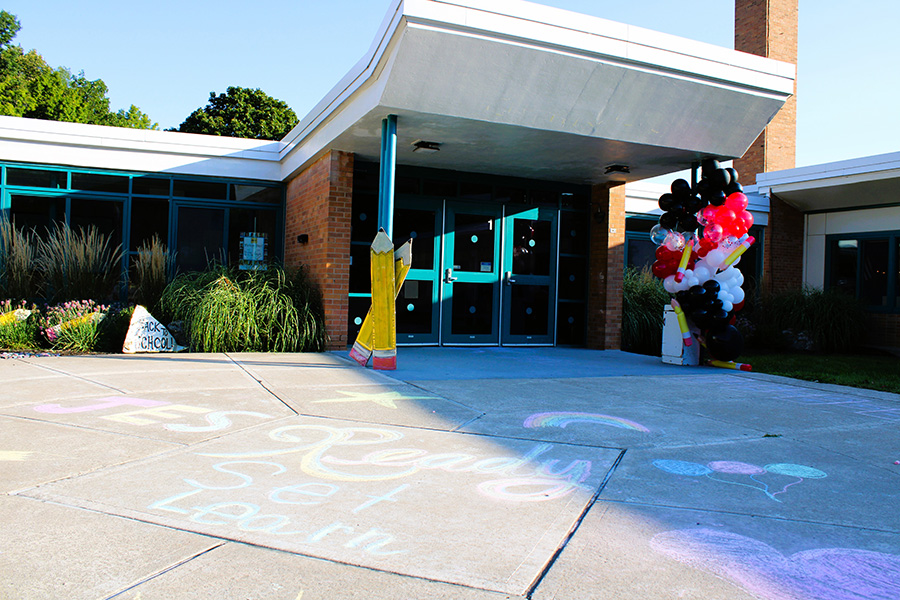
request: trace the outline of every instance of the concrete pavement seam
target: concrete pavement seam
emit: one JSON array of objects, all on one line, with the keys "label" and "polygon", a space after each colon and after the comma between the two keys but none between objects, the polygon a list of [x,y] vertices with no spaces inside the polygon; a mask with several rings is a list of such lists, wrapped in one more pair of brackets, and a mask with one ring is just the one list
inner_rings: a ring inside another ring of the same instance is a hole
[{"label": "concrete pavement seam", "polygon": [[596,503],[628,449],[622,449],[595,492],[593,496],[586,504],[582,512],[572,525],[568,533],[542,570],[530,586],[526,594],[526,599],[531,600],[534,593],[553,567],[580,527],[587,515]]},{"label": "concrete pavement seam", "polygon": [[296,415],[300,414],[284,400],[280,397],[265,384],[262,379],[260,379],[255,375],[249,371],[239,362],[234,359],[229,353],[225,353],[225,355],[229,360],[258,385],[281,403]]},{"label": "concrete pavement seam", "polygon": [[217,549],[225,545],[228,542],[223,542],[194,555],[170,566],[155,574],[151,575],[136,583],[110,596],[107,596],[105,600],[110,600],[128,592],[149,581],[165,574],[191,561]]},{"label": "concrete pavement seam", "polygon": [[48,366],[32,362],[26,359],[20,359],[24,362],[38,368],[53,372],[64,376],[76,379],[111,390],[124,394],[130,393],[129,391],[120,389],[91,379],[73,374],[60,369],[56,369]]},{"label": "concrete pavement seam", "polygon": [[832,527],[897,535],[900,534],[900,529],[887,529],[822,521],[777,516],[709,508],[701,508],[681,506],[668,504],[656,504],[648,502],[642,502],[599,498],[599,501],[626,506],[643,506],[647,507],[700,512],[779,521],[803,524]]}]

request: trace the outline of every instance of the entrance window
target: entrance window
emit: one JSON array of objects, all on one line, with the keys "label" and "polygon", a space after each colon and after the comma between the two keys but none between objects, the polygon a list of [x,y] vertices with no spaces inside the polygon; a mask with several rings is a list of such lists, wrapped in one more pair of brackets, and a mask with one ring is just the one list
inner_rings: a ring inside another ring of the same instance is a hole
[{"label": "entrance window", "polygon": [[86,229],[94,225],[100,233],[105,235],[110,241],[110,247],[116,247],[122,243],[123,202],[119,201],[72,198],[70,206],[70,226],[75,229],[80,227]]},{"label": "entrance window", "polygon": [[190,207],[181,207],[178,211],[178,225],[176,261],[179,271],[184,272],[205,270],[211,262],[224,262],[223,251],[223,242],[225,210],[221,209]]},{"label": "entrance window", "polygon": [[25,230],[34,229],[40,237],[46,237],[47,230],[57,223],[65,223],[65,199],[61,197],[35,196],[23,194],[12,194],[11,199],[11,216],[17,228]]},{"label": "entrance window", "polygon": [[65,189],[68,187],[67,182],[67,173],[63,171],[30,169],[7,167],[6,171],[7,175],[6,185],[56,189]]},{"label": "entrance window", "polygon": [[520,219],[516,218],[514,222],[513,272],[522,275],[550,275],[550,262],[553,251],[551,247],[552,234],[550,221],[542,220]]},{"label": "entrance window", "polygon": [[454,284],[452,310],[452,325],[451,330],[454,335],[488,335],[492,334],[494,290],[492,284],[478,283],[464,283],[458,282]]},{"label": "entrance window", "polygon": [[407,280],[396,300],[396,325],[398,334],[428,334],[432,332],[433,316],[432,310],[433,296],[433,281]]},{"label": "entrance window", "polygon": [[241,239],[244,234],[254,232],[265,235],[267,247],[266,254],[267,260],[271,258],[273,250],[278,244],[278,233],[276,229],[277,220],[275,211],[271,210],[236,208],[229,208],[228,254],[229,264],[236,265],[241,259]]},{"label": "entrance window", "polygon": [[131,209],[131,250],[135,251],[143,245],[150,242],[155,234],[164,244],[168,244],[169,208],[169,199],[133,198]]},{"label": "entrance window", "polygon": [[869,310],[895,312],[900,311],[900,274],[898,272],[898,260],[900,260],[900,232],[889,232],[882,234],[868,234],[849,236],[829,236],[827,240],[826,267],[828,286],[833,289],[839,289],[858,298]]},{"label": "entrance window", "polygon": [[494,220],[489,216],[474,214],[457,213],[455,224],[456,241],[454,247],[453,267],[455,271],[474,272],[492,272],[493,268],[495,248],[494,237]]}]

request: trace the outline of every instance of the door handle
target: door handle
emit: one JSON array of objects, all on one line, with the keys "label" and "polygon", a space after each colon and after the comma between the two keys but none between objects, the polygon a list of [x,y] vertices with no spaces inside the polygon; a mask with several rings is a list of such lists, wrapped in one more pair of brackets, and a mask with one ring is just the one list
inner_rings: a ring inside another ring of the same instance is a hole
[{"label": "door handle", "polygon": [[445,271],[444,282],[447,283],[451,283],[457,281],[458,278],[452,276],[452,269],[448,267]]},{"label": "door handle", "polygon": [[515,279],[512,276],[512,272],[510,271],[506,271],[505,273],[504,280],[506,285],[511,285],[515,283]]}]

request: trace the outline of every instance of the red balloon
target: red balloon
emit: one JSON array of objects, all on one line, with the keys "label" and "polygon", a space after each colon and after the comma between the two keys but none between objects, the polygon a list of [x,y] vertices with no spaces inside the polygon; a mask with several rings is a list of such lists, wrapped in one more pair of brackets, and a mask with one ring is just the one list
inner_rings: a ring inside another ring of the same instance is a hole
[{"label": "red balloon", "polygon": [[747,196],[740,192],[736,192],[729,195],[726,199],[724,205],[731,209],[736,213],[739,213],[747,208],[748,204],[748,200]]},{"label": "red balloon", "polygon": [[659,261],[655,261],[651,267],[653,275],[660,279],[663,279],[672,273],[669,272],[670,264],[665,262]]},{"label": "red balloon", "polygon": [[754,219],[752,214],[748,210],[744,210],[738,214],[739,218],[743,222],[745,230],[749,230],[749,228],[753,225]]},{"label": "red balloon", "polygon": [[723,205],[717,211],[715,217],[715,222],[723,227],[723,228],[728,229],[737,217],[735,211]]}]

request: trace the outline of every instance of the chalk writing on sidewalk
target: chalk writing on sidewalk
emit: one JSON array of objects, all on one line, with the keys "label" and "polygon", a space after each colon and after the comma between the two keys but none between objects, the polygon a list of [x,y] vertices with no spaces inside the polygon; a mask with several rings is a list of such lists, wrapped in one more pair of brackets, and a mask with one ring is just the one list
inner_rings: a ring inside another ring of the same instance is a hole
[{"label": "chalk writing on sidewalk", "polygon": [[[662,459],[653,461],[655,467],[671,474],[690,477],[703,477],[717,482],[751,488],[763,492],[771,501],[782,502],[777,496],[783,494],[790,488],[801,483],[807,479],[820,479],[828,476],[824,471],[808,466],[789,463],[777,463],[769,464],[764,467],[736,461],[713,461],[705,465],[687,461]],[[746,483],[745,478],[752,480],[753,484]],[[781,490],[774,491],[780,484]]]},{"label": "chalk writing on sidewalk", "polygon": [[[165,429],[176,432],[188,433],[222,431],[231,427],[234,421],[232,417],[273,418],[269,414],[252,411],[215,411],[211,408],[146,399],[116,396],[94,400],[89,404],[77,406],[63,406],[59,404],[45,404],[34,406],[33,410],[43,414],[65,415],[108,412],[115,409],[112,414],[94,414],[95,417],[109,421],[140,427],[159,424],[165,421],[185,420],[189,422],[164,424]],[[196,424],[196,419],[190,415],[203,415],[203,424]],[[120,410],[124,407],[137,407],[138,410]]]},{"label": "chalk writing on sidewalk", "polygon": [[687,529],[657,534],[651,541],[651,546],[655,551],[693,567],[733,581],[756,597],[783,600],[798,598],[821,600],[900,599],[900,555],[849,548],[824,548],[808,550],[786,555],[762,541],[726,531],[705,529]]},{"label": "chalk writing on sidewalk", "polygon": [[494,502],[521,506],[563,500],[577,491],[594,492],[586,482],[592,473],[592,460],[571,456],[572,447],[561,457],[558,445],[547,443],[522,444],[522,452],[503,451],[486,444],[462,444],[462,449],[437,452],[419,446],[399,429],[358,426],[340,427],[315,423],[278,427],[269,431],[263,442],[257,441],[243,450],[194,453],[195,460],[169,486],[167,495],[145,506],[155,514],[189,522],[188,527],[223,536],[244,539],[249,534],[270,536],[277,548],[279,538],[290,538],[292,547],[330,548],[331,552],[356,552],[378,559],[410,552],[416,541],[395,533],[388,524],[414,514],[421,502],[443,502],[449,486],[455,498],[465,498],[464,503]]}]

